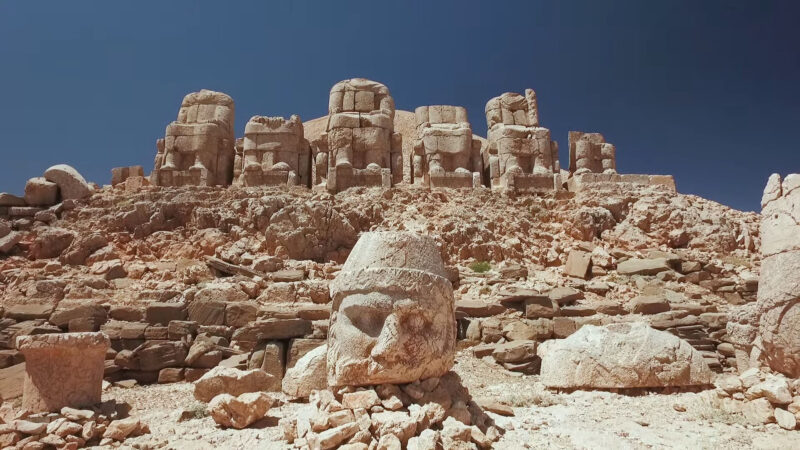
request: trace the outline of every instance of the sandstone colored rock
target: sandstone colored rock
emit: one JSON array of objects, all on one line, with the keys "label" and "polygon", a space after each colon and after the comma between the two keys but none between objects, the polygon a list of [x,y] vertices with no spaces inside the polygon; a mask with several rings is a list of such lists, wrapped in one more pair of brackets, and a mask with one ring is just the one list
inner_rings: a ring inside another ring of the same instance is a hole
[{"label": "sandstone colored rock", "polygon": [[270,375],[259,369],[255,369],[244,371],[238,369],[218,366],[214,368],[194,383],[194,396],[198,401],[208,402],[218,395],[223,394],[229,394],[233,396],[238,396],[244,393],[264,391],[269,387],[272,382]]},{"label": "sandstone colored rock", "polygon": [[241,155],[237,153],[234,169],[235,183],[245,186],[298,185],[309,186],[311,173],[310,159],[311,151],[308,141],[304,138],[303,125],[298,115],[292,115],[288,120],[282,117],[252,116],[246,125]]},{"label": "sandstone colored rock", "polygon": [[23,393],[23,408],[29,412],[57,411],[66,406],[78,408],[93,405],[100,402],[104,369],[105,354],[111,342],[104,333],[65,333],[24,336],[17,339],[17,347],[26,357],[26,372]]},{"label": "sandstone colored rock", "polygon": [[535,92],[531,89],[525,89],[525,96],[508,92],[489,100],[485,108],[488,130],[488,144],[482,149],[483,165],[489,176],[487,181],[492,188],[500,188],[518,191],[546,192],[560,189],[560,166],[558,160],[558,144],[551,139],[550,130],[540,126],[538,105]]},{"label": "sandstone colored rock", "polygon": [[790,174],[783,179],[777,174],[773,174],[767,183],[762,201],[761,228],[761,251],[762,261],[758,289],[757,313],[760,318],[759,332],[763,345],[764,355],[771,368],[792,377],[800,377],[800,174]]},{"label": "sandstone colored rock", "polygon": [[58,185],[45,179],[44,177],[36,177],[28,180],[25,187],[25,192],[24,196],[26,204],[32,206],[50,206],[56,204],[58,200]]},{"label": "sandstone colored rock", "polygon": [[573,250],[569,254],[564,270],[564,274],[571,277],[585,279],[590,275],[591,263],[591,253],[589,253],[577,250]]},{"label": "sandstone colored rock", "polygon": [[181,186],[188,185],[203,186],[228,185],[232,182],[235,152],[234,147],[234,103],[231,97],[223,93],[203,89],[185,96],[179,110],[177,120],[167,126],[164,139],[157,142],[158,151],[154,163],[154,169],[151,175],[151,183],[160,186]]},{"label": "sandstone colored rock", "polygon": [[541,381],[550,388],[575,389],[646,388],[673,386],[680,387],[711,384],[712,374],[701,353],[692,348],[688,343],[669,333],[655,330],[643,323],[619,324],[603,326],[585,325],[566,339],[546,342],[542,352]]},{"label": "sandstone colored rock", "polygon": [[662,258],[650,259],[644,259],[633,258],[620,262],[617,266],[617,272],[622,275],[655,275],[661,272],[671,270],[671,268],[666,259]]},{"label": "sandstone colored rock", "polygon": [[327,355],[327,345],[322,345],[312,350],[301,357],[293,367],[287,369],[282,382],[282,389],[285,394],[297,397],[307,397],[315,390],[321,390],[327,388],[327,367],[326,363]]},{"label": "sandstone colored rock", "polygon": [[614,145],[606,142],[604,137],[599,133],[588,133],[576,131],[570,131],[568,136],[569,148],[570,174],[580,175],[584,173],[595,173],[616,174],[616,153]]},{"label": "sandstone colored rock", "polygon": [[456,336],[453,293],[438,248],[431,238],[405,232],[372,232],[363,234],[351,252],[341,271],[331,285],[333,310],[330,321],[327,358],[328,384],[332,386],[392,383],[404,383],[442,375],[453,366]]},{"label": "sandstone colored rock", "polygon": [[248,392],[235,397],[229,394],[221,394],[214,397],[208,405],[207,409],[214,421],[219,425],[238,429],[242,429],[265,417],[273,402],[272,398],[264,392]]},{"label": "sandstone colored rock", "polygon": [[91,195],[92,189],[80,173],[71,166],[64,164],[60,164],[51,167],[46,170],[44,174],[45,179],[58,185],[61,200],[82,199]]},{"label": "sandstone colored rock", "polygon": [[433,105],[417,107],[415,111],[417,132],[417,138],[414,142],[414,153],[411,165],[414,184],[429,187],[470,188],[481,186],[482,161],[480,151],[482,142],[473,136],[471,126],[468,120],[466,108],[457,106]]},{"label": "sandstone colored rock", "polygon": [[339,82],[332,87],[329,98],[328,119],[326,131],[315,143],[314,167],[317,174],[316,179],[325,179],[329,190],[338,192],[353,186],[375,186],[387,188],[403,180],[402,136],[393,130],[395,109],[394,101],[387,87],[380,83],[362,78],[354,78]]}]

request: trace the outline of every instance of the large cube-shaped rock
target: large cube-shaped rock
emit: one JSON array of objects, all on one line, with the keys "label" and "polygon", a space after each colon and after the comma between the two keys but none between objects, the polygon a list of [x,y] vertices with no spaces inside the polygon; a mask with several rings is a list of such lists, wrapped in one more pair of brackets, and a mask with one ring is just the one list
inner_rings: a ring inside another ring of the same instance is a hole
[{"label": "large cube-shaped rock", "polygon": [[414,184],[429,187],[472,188],[481,186],[482,163],[480,154],[481,142],[473,136],[465,107],[440,105],[418,107],[415,111],[417,134],[417,138],[414,143],[414,152],[411,163]]}]

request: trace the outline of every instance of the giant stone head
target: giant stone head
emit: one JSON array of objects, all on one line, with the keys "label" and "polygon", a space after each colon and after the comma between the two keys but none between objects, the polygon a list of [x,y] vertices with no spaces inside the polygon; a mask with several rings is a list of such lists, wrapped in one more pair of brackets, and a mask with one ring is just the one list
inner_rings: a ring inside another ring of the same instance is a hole
[{"label": "giant stone head", "polygon": [[371,232],[363,235],[356,244],[331,288],[333,307],[330,323],[327,360],[328,384],[332,386],[406,383],[444,374],[453,366],[456,332],[452,286],[446,277],[444,266],[437,246],[431,238],[407,232]]}]

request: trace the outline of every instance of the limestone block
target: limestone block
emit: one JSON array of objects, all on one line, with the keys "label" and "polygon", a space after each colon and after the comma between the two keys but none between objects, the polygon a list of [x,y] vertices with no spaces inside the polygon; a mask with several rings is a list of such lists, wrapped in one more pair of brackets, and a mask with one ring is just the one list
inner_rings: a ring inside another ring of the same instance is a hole
[{"label": "limestone block", "polygon": [[52,182],[48,181],[43,177],[36,177],[28,180],[25,187],[25,196],[24,196],[26,204],[32,206],[50,206],[56,204],[58,200],[58,185]]},{"label": "limestone block", "polygon": [[372,232],[362,235],[351,252],[340,273],[331,285],[333,308],[330,322],[327,360],[328,384],[333,386],[393,383],[406,383],[443,374],[453,366],[456,333],[453,294],[438,248],[432,239],[411,233],[395,232]]},{"label": "limestone block", "polygon": [[296,361],[294,366],[287,370],[282,382],[282,389],[285,394],[297,397],[307,397],[315,390],[327,389],[327,369],[326,362],[328,346],[322,345],[310,351]]},{"label": "limestone block", "polygon": [[772,369],[793,377],[800,376],[800,174],[790,174],[783,179],[774,173],[770,178],[765,189],[762,201],[761,228],[761,249],[762,261],[757,294],[757,314],[760,318],[759,333],[763,343],[764,356]]},{"label": "limestone block", "polygon": [[565,339],[548,341],[540,346],[542,359],[541,380],[548,387],[566,389],[652,388],[654,387],[707,385],[711,383],[712,373],[700,352],[696,350],[687,342],[669,333],[656,330],[643,323],[621,323],[604,326],[585,325]]},{"label": "limestone block", "polygon": [[71,166],[64,164],[60,164],[51,167],[46,170],[44,174],[45,179],[58,185],[61,200],[82,199],[91,195],[92,189],[80,173]]},{"label": "limestone block", "polygon": [[230,427],[238,429],[242,429],[265,417],[267,412],[272,405],[273,399],[263,392],[251,392],[242,394],[237,397],[227,394],[222,394],[217,396],[212,399],[208,406],[208,410],[211,416],[216,423],[224,427]]},{"label": "limestone block", "polygon": [[23,408],[29,412],[57,411],[66,406],[79,408],[93,405],[101,401],[101,396],[105,354],[111,342],[104,333],[67,333],[63,334],[46,334],[18,337],[17,348],[25,355],[26,371],[23,392]]},{"label": "limestone block", "polygon": [[253,392],[265,391],[271,383],[271,376],[265,372],[259,369],[255,369],[244,371],[238,369],[219,366],[212,369],[195,382],[194,389],[194,396],[198,401],[208,402],[218,395],[223,394],[229,394],[233,396],[238,396],[244,393]]}]

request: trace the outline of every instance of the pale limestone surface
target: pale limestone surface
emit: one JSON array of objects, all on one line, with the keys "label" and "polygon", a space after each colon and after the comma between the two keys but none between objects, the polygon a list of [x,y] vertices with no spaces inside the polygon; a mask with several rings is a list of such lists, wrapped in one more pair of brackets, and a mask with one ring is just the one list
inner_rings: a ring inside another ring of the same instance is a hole
[{"label": "pale limestone surface", "polygon": [[91,195],[92,189],[81,174],[77,170],[70,166],[65,164],[58,164],[47,169],[44,173],[45,179],[58,185],[60,197],[61,200],[78,199],[82,199]]},{"label": "pale limestone surface", "polygon": [[585,325],[565,339],[547,341],[539,347],[542,358],[541,381],[550,388],[579,389],[645,388],[676,386],[682,387],[711,384],[712,373],[700,352],[696,350],[687,342],[669,333],[651,328],[645,323],[638,322],[627,324],[620,323],[603,326]]},{"label": "pale limestone surface", "polygon": [[17,348],[25,355],[26,369],[23,393],[23,408],[30,412],[57,411],[66,406],[77,408],[91,406],[101,401],[101,397],[105,354],[110,344],[109,337],[102,333],[86,333],[47,334],[24,336],[17,338]]},{"label": "pale limestone surface", "polygon": [[246,125],[240,155],[238,147],[234,169],[235,183],[246,186],[297,185],[308,186],[310,181],[310,145],[304,138],[303,124],[299,116],[293,115],[288,119],[280,117],[252,116]]},{"label": "pale limestone surface", "polygon": [[315,390],[319,390],[327,388],[327,368],[326,363],[328,344],[313,349],[298,360],[294,367],[288,368],[282,382],[282,391],[288,395],[296,397],[307,397]]},{"label": "pale limestone surface", "polygon": [[614,145],[606,142],[602,134],[598,133],[589,133],[577,131],[570,131],[568,136],[569,146],[570,174],[598,173],[611,174],[616,174],[616,151]]},{"label": "pale limestone surface", "polygon": [[762,200],[761,229],[760,228],[762,262],[758,290],[758,313],[760,317],[759,331],[763,344],[764,356],[772,369],[793,377],[800,377],[800,174],[790,174],[783,179],[776,173],[769,178]]},{"label": "pale limestone surface", "polygon": [[327,358],[328,384],[332,386],[392,383],[404,383],[442,375],[453,366],[455,347],[455,325],[453,291],[435,242],[428,237],[405,232],[372,232],[363,234],[356,244],[341,271],[331,285],[333,308],[330,321]]},{"label": "pale limestone surface", "polygon": [[224,427],[242,429],[265,417],[273,402],[272,398],[264,392],[250,392],[242,394],[237,397],[227,394],[222,394],[218,395],[212,399],[207,408],[208,411],[216,423]]},{"label": "pale limestone surface", "polygon": [[35,177],[28,180],[25,187],[25,192],[24,196],[26,204],[30,206],[51,206],[58,202],[58,185],[45,179],[44,177]]},{"label": "pale limestone surface", "polygon": [[415,111],[417,134],[414,144],[414,155],[410,165],[413,169],[413,180],[415,184],[430,187],[472,188],[481,186],[482,159],[480,155],[481,141],[473,137],[471,126],[468,121],[466,108],[458,106],[438,105],[417,107]]},{"label": "pale limestone surface", "polygon": [[488,173],[489,182],[492,187],[521,191],[551,191],[558,188],[560,184],[558,154],[558,144],[551,139],[550,130],[540,126],[538,106],[535,91],[526,88],[525,95],[508,92],[489,100],[485,108],[488,130],[488,144],[483,151],[484,170]]},{"label": "pale limestone surface", "polygon": [[229,185],[232,181],[234,157],[234,103],[231,97],[223,93],[207,90],[191,93],[184,97],[176,120],[167,126],[164,140],[157,142],[158,152],[156,156],[151,181],[154,185],[169,186],[195,185],[200,186]]},{"label": "pale limestone surface", "polygon": [[394,101],[387,87],[380,83],[362,78],[354,78],[335,83],[330,92],[326,133],[314,143],[314,162],[319,179],[326,178],[327,188],[335,193],[353,186],[368,186],[389,187],[402,181],[402,136],[394,132],[393,125],[395,110]]}]

